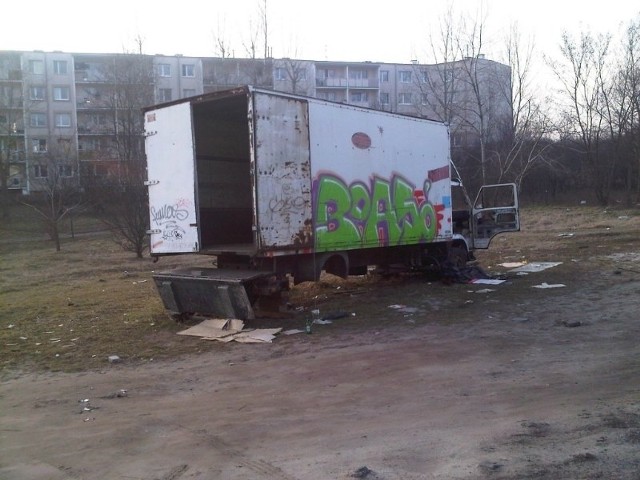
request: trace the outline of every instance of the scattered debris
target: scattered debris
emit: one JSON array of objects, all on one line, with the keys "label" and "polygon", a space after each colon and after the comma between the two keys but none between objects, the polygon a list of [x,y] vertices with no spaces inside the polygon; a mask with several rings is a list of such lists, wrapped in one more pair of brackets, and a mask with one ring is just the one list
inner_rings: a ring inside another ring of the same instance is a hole
[{"label": "scattered debris", "polygon": [[478,294],[482,294],[494,292],[496,290],[494,289],[484,288],[486,289],[481,289],[474,292],[474,293]]},{"label": "scattered debris", "polygon": [[332,320],[316,319],[312,321],[313,324],[324,325],[330,324],[333,323]]},{"label": "scattered debris", "polygon": [[280,332],[284,335],[292,335],[300,333],[304,333],[305,330],[299,329],[290,329],[288,330]]},{"label": "scattered debris", "polygon": [[331,312],[322,316],[322,320],[335,320],[348,317],[351,316],[356,316],[355,312],[338,311],[336,312]]},{"label": "scattered debris", "polygon": [[544,289],[555,288],[559,288],[567,286],[563,284],[548,284],[545,282],[541,283],[543,284],[538,285],[534,285],[533,288]]},{"label": "scattered debris", "polygon": [[521,262],[507,262],[499,264],[498,265],[503,267],[506,268],[511,268],[509,269],[517,268],[523,266],[527,264],[527,262],[523,261]]},{"label": "scattered debris", "polygon": [[121,358],[117,355],[110,355],[108,358],[109,363],[119,363],[121,362]]},{"label": "scattered debris", "polygon": [[582,326],[582,322],[578,320],[570,321],[566,321],[566,320],[561,322],[564,326],[569,328],[573,328],[577,327]]},{"label": "scattered debris", "polygon": [[103,399],[123,398],[128,396],[128,391],[125,389],[120,389],[118,391],[105,396],[99,397]]},{"label": "scattered debris", "polygon": [[444,284],[461,283],[470,283],[476,280],[483,279],[493,279],[494,277],[486,272],[476,265],[472,265],[460,268],[448,263],[442,266],[442,280]]},{"label": "scattered debris", "polygon": [[405,305],[399,304],[394,304],[389,306],[388,308],[394,309],[402,313],[411,314],[415,313],[419,311],[419,309],[415,307],[410,307]]},{"label": "scattered debris", "polygon": [[562,233],[558,234],[558,237],[564,238],[565,237],[572,237],[576,234],[572,233]]},{"label": "scattered debris", "polygon": [[527,272],[529,273],[542,271],[562,264],[562,262],[532,262],[520,267],[515,268],[510,270],[510,272]]},{"label": "scattered debris", "polygon": [[483,462],[479,465],[479,469],[487,473],[491,472],[495,472],[501,469],[503,466],[502,464],[495,462],[485,461],[487,462]]},{"label": "scattered debris", "polygon": [[365,466],[363,466],[358,469],[352,474],[350,476],[353,478],[364,479],[368,477],[370,475],[374,473],[372,470]]},{"label": "scattered debris", "polygon": [[470,282],[470,283],[475,284],[482,284],[497,285],[505,282],[507,280],[500,279],[496,279],[490,278],[492,279],[475,279]]}]

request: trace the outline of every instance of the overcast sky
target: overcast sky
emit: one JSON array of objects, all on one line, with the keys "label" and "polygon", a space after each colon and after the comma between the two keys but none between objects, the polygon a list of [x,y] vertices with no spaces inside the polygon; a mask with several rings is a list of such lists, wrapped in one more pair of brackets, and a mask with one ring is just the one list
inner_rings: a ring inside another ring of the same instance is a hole
[{"label": "overcast sky", "polygon": [[[556,54],[562,30],[578,33],[582,30],[616,33],[631,19],[640,15],[640,4],[635,0],[531,0],[394,0],[386,3],[360,0],[267,0],[269,34],[273,57],[289,57],[314,60],[369,61],[408,63],[414,59],[428,62],[428,34],[450,3],[457,10],[473,17],[481,13],[487,32],[487,57],[499,60],[502,39],[510,24],[516,21],[522,34],[535,37],[537,49],[552,54]],[[143,53],[194,56],[215,56],[214,37],[215,33],[233,48],[236,57],[246,56],[243,45],[258,28],[260,0],[223,0],[168,2],[153,0],[109,0],[88,6],[85,2],[64,0],[33,0],[29,2],[6,0],[0,10],[3,18],[0,36],[0,50],[32,50],[76,52],[119,52],[135,50],[134,38],[139,34],[144,40]]]}]

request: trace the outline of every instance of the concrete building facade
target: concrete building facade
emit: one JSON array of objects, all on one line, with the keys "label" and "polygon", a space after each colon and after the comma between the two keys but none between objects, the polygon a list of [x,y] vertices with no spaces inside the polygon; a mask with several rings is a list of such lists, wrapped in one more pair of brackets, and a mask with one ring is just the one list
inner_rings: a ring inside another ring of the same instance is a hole
[{"label": "concrete building facade", "polygon": [[490,129],[511,122],[510,70],[508,66],[481,57],[437,65],[321,61],[290,59],[248,59],[122,54],[0,51],[0,160],[2,165],[0,179],[11,189],[27,194],[38,190],[38,183],[54,175],[73,178],[81,184],[96,177],[116,174],[125,158],[120,139],[125,134],[135,136],[143,143],[141,107],[247,84],[354,105],[440,120],[450,124],[453,148],[473,144],[482,134],[487,138],[497,134]]}]

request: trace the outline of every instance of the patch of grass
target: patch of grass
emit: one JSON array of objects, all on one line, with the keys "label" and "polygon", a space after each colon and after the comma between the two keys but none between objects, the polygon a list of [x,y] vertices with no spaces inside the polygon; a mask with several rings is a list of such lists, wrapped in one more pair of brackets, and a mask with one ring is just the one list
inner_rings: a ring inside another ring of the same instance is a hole
[{"label": "patch of grass", "polygon": [[[5,374],[26,369],[73,371],[105,367],[108,355],[119,355],[124,361],[139,362],[222,348],[217,342],[205,342],[174,334],[184,327],[169,317],[165,311],[152,279],[153,272],[183,266],[211,266],[210,257],[194,255],[166,257],[155,264],[148,258],[139,261],[132,253],[121,250],[107,232],[97,230],[98,222],[90,217],[78,218],[74,224],[74,238],[66,231],[60,252],[56,252],[52,242],[47,239],[35,217],[28,210],[15,211],[11,221],[0,225],[0,368]],[[640,217],[629,212],[604,213],[603,209],[589,208],[534,207],[522,209],[522,229],[520,233],[495,237],[489,250],[478,252],[481,261],[524,259],[539,261],[582,253],[580,236],[605,223],[623,235],[598,238],[597,244],[607,242],[607,252],[635,245]],[[324,293],[373,286],[333,278],[329,284],[298,285],[291,298],[308,299]],[[574,229],[577,237],[559,237],[558,233]],[[586,245],[595,247],[593,239],[585,239]]]}]

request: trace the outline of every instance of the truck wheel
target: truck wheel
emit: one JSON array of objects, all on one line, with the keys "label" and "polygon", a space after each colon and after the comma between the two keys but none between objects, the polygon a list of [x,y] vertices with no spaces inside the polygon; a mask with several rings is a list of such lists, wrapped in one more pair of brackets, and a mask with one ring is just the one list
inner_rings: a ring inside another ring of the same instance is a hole
[{"label": "truck wheel", "polygon": [[448,263],[457,268],[461,268],[465,267],[468,259],[468,253],[465,247],[455,246],[450,248],[448,253],[447,260]]}]

